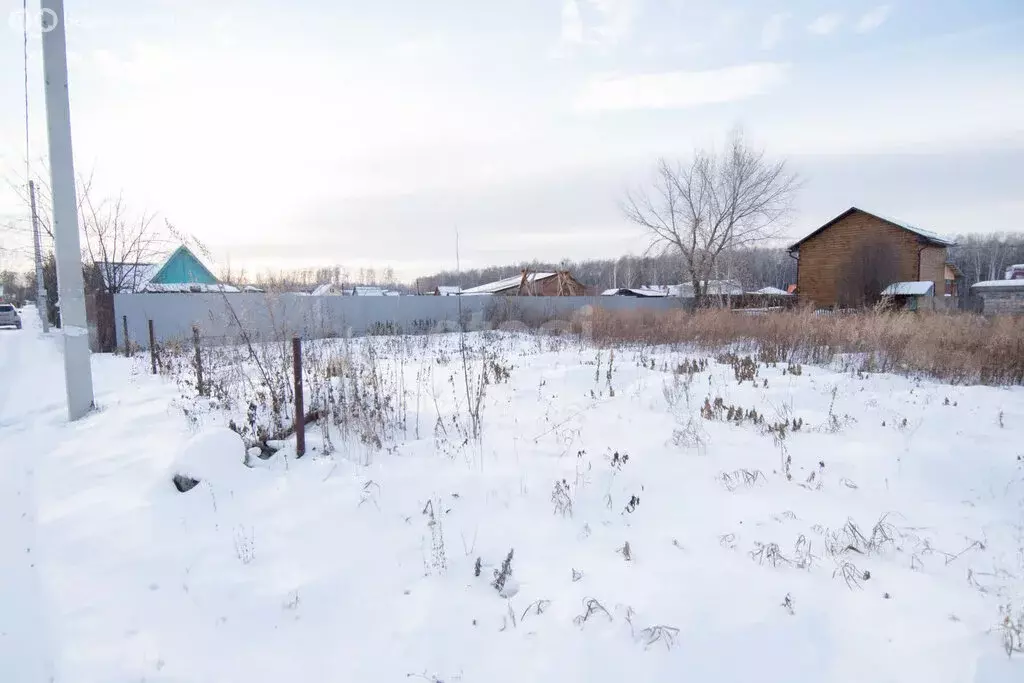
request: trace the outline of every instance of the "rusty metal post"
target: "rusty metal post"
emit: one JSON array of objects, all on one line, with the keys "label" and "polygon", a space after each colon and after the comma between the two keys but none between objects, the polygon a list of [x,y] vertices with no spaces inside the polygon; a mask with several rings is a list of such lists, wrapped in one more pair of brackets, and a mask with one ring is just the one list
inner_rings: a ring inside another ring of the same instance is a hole
[{"label": "rusty metal post", "polygon": [[205,391],[203,375],[202,361],[200,343],[200,334],[197,326],[193,326],[193,341],[194,345],[195,361],[198,395],[205,396]]},{"label": "rusty metal post", "polygon": [[131,357],[131,346],[128,331],[127,315],[122,315],[123,323],[123,331],[125,354],[126,357]]},{"label": "rusty metal post", "polygon": [[305,433],[302,376],[301,339],[295,335],[292,340],[295,405],[296,458],[305,455]]},{"label": "rusty metal post", "polygon": [[157,375],[157,353],[155,340],[154,325],[153,321],[151,318],[148,322],[149,344],[151,359],[152,374]]}]

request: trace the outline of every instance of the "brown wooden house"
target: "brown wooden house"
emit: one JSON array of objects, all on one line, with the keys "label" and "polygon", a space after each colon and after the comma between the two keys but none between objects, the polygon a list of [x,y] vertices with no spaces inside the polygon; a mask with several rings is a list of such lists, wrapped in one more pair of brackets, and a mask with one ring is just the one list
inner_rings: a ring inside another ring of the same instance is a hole
[{"label": "brown wooden house", "polygon": [[895,282],[934,282],[934,291],[940,294],[946,291],[947,248],[954,243],[927,231],[853,207],[828,222],[788,248],[790,255],[797,259],[797,293],[802,301],[809,301],[819,307],[855,307],[873,304],[879,300],[884,289]]}]

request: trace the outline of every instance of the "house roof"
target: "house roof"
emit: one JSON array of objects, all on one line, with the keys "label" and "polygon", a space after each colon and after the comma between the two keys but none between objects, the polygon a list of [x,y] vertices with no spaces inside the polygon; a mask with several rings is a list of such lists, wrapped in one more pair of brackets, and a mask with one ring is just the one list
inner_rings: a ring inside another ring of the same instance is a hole
[{"label": "house roof", "polygon": [[157,271],[150,277],[149,282],[153,284],[190,284],[197,283],[211,285],[221,284],[217,278],[187,246],[180,244],[166,259]]},{"label": "house roof", "polygon": [[1001,289],[999,288],[1010,290],[1024,289],[1024,279],[1019,279],[1015,280],[994,280],[978,282],[971,286],[971,289]]},{"label": "house roof", "polygon": [[862,213],[880,220],[900,229],[913,233],[926,242],[938,246],[953,246],[955,242],[943,238],[935,233],[921,229],[908,223],[878,215],[855,207],[851,207],[787,248],[791,252],[796,251],[802,243],[819,234],[838,222],[857,212]]},{"label": "house roof", "polygon": [[[523,280],[523,274],[514,276],[493,282],[462,290],[462,295],[470,295],[493,294],[513,288],[518,287]],[[558,274],[553,272],[531,272],[527,274],[526,282],[530,284],[553,277]]]},{"label": "house roof", "polygon": [[754,294],[765,295],[771,295],[788,296],[791,294],[784,290],[770,286],[766,286],[753,292]]},{"label": "house roof", "polygon": [[364,286],[360,285],[353,288],[352,295],[359,296],[397,296],[399,292],[393,292],[377,286]]},{"label": "house roof", "polygon": [[184,245],[180,245],[159,264],[149,263],[123,263],[101,262],[96,263],[106,288],[114,287],[123,292],[148,292],[152,293],[187,292],[239,292],[239,288],[221,284],[209,269]]},{"label": "house roof", "polygon": [[330,294],[335,287],[334,283],[325,283],[316,287],[312,292],[312,296],[320,296]]},{"label": "house roof", "polygon": [[930,281],[908,281],[893,283],[887,287],[881,292],[882,296],[925,296],[934,292],[934,283]]},{"label": "house roof", "polygon": [[613,296],[617,295],[624,296],[649,297],[664,297],[668,296],[668,292],[664,290],[645,288],[612,288],[602,292],[601,296]]},{"label": "house roof", "polygon": [[223,284],[214,284],[193,282],[181,283],[155,283],[151,282],[144,285],[140,291],[146,293],[238,293],[240,290],[235,286]]},{"label": "house roof", "polygon": [[445,296],[452,295],[456,295],[461,294],[462,290],[460,286],[448,286],[440,285],[436,287],[436,289],[439,295]]},{"label": "house roof", "polygon": [[[744,292],[742,285],[738,282],[733,280],[706,280],[704,283],[704,289],[705,295],[713,296],[730,295],[741,296]],[[688,282],[677,285],[673,285],[669,287],[670,293],[677,296],[689,297],[693,297],[693,284]]]}]

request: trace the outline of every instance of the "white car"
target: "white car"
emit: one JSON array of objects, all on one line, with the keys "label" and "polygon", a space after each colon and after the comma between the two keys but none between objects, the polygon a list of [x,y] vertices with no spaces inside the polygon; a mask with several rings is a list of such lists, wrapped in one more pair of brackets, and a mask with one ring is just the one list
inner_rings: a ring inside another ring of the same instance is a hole
[{"label": "white car", "polygon": [[20,316],[17,310],[13,305],[0,303],[0,327],[14,327],[21,330],[22,324]]}]

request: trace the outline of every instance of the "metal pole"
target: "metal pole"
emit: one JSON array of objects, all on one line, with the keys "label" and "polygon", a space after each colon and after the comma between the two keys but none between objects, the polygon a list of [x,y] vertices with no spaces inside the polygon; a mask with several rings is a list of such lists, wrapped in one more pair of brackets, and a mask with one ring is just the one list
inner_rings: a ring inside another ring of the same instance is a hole
[{"label": "metal pole", "polygon": [[47,297],[44,280],[42,258],[41,244],[37,212],[34,181],[30,180],[29,185],[32,227],[33,231],[34,245],[35,270],[37,283],[36,302],[44,333],[49,331],[49,324],[47,310]]},{"label": "metal pole", "polygon": [[292,338],[293,356],[293,366],[295,397],[295,414],[296,458],[302,457],[305,453],[305,438],[304,407],[302,377],[301,340],[297,335]]},{"label": "metal pole", "polygon": [[206,396],[203,373],[201,349],[200,334],[199,330],[197,326],[193,326],[194,362],[196,371],[197,389],[199,396]]},{"label": "metal pole", "polygon": [[92,375],[83,281],[71,134],[63,0],[41,0],[42,43],[53,212],[53,224],[63,345],[68,416],[73,422],[86,414],[94,407]]},{"label": "metal pole", "polygon": [[127,315],[122,316],[123,320],[123,333],[125,348],[125,357],[132,357],[131,345],[128,330]]},{"label": "metal pole", "polygon": [[152,374],[157,375],[157,353],[155,340],[154,325],[153,321],[151,318],[148,322],[149,341],[151,360]]}]

